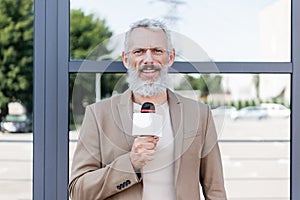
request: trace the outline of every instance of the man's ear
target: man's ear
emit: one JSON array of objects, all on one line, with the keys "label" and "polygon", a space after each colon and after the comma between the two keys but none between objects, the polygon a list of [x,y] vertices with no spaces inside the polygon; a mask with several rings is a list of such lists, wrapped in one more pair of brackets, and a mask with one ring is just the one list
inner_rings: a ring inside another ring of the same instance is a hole
[{"label": "man's ear", "polygon": [[168,67],[171,67],[173,64],[175,60],[176,52],[175,54],[175,49],[173,48],[169,55]]},{"label": "man's ear", "polygon": [[128,58],[123,50],[122,55],[122,60],[124,65],[128,70]]}]

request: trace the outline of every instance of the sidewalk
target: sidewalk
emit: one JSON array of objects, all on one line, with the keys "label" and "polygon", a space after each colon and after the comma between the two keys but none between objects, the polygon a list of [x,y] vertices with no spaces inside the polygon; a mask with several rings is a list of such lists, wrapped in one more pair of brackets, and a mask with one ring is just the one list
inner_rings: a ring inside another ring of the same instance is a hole
[{"label": "sidewalk", "polygon": [[[252,120],[230,121],[216,122],[220,133],[220,147],[223,163],[225,182],[229,200],[244,200],[248,199],[257,200],[272,199],[288,200],[290,189],[290,162],[289,123],[289,119],[269,119],[260,121]],[[33,134],[20,134],[0,133],[0,200],[28,200],[32,199],[32,186]],[[71,131],[69,135],[70,141],[69,150],[70,154],[69,159],[70,167],[72,162],[72,156],[75,148],[78,135],[77,131]]]}]

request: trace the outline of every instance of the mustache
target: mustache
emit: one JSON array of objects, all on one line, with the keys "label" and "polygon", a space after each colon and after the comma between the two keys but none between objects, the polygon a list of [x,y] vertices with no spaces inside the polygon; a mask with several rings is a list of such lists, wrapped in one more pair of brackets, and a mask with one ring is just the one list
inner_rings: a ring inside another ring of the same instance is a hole
[{"label": "mustache", "polygon": [[156,65],[141,65],[138,70],[140,72],[144,70],[155,70],[160,71],[161,69],[161,67]]}]

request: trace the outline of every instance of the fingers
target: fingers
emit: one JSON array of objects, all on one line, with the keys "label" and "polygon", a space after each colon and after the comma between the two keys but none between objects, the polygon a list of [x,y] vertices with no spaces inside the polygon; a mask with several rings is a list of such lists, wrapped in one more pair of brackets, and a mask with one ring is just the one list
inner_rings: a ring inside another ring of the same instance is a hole
[{"label": "fingers", "polygon": [[154,155],[156,151],[156,146],[159,139],[160,138],[149,136],[143,136],[135,138],[130,155],[131,161],[133,166],[135,170],[140,169],[150,161],[151,161],[154,159]]},{"label": "fingers", "polygon": [[156,145],[159,139],[158,137],[148,136],[141,136],[136,138],[135,137],[135,142],[138,143],[152,143]]},{"label": "fingers", "polygon": [[135,138],[133,145],[133,149],[136,150],[143,148],[148,150],[155,149],[158,141],[159,139],[160,138],[155,138],[151,136],[143,136]]},{"label": "fingers", "polygon": [[140,143],[138,144],[134,144],[134,149],[133,147],[134,152],[138,153],[143,150],[145,149],[146,150],[154,150],[156,148],[156,144],[152,143]]},{"label": "fingers", "polygon": [[135,153],[131,152],[131,161],[133,166],[135,170],[140,169],[144,166],[149,162],[153,160],[154,158],[155,150],[145,150],[138,153]]}]

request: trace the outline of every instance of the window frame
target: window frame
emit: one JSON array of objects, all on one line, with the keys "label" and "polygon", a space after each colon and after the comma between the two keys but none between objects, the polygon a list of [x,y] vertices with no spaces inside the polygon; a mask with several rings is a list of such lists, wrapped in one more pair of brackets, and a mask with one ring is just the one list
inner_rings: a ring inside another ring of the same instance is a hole
[{"label": "window frame", "polygon": [[[101,73],[107,65],[107,61],[92,62],[84,62],[84,68],[81,61],[69,61],[69,15],[70,11],[69,0],[36,0],[34,3],[35,22],[34,23],[34,72],[34,132],[33,137],[34,141],[33,182],[33,199],[68,199],[67,184],[68,184],[69,166],[69,142],[68,129],[69,101],[68,97],[69,83],[69,73],[82,72]],[[300,199],[300,190],[297,190],[296,186],[300,185],[300,164],[300,157],[295,153],[300,152],[300,134],[297,134],[296,130],[300,130],[300,124],[295,120],[300,119],[300,105],[296,103],[300,101],[300,12],[295,12],[300,10],[300,1],[295,0],[291,0],[291,12],[292,16],[291,23],[291,62],[215,62],[220,73],[287,73],[291,75],[291,135],[290,140],[291,144],[290,185],[290,196],[292,200]],[[214,73],[214,70],[206,69],[202,63],[196,62],[192,62],[196,69],[189,67],[189,63],[181,63],[175,62],[174,67],[178,72],[185,73],[199,72],[210,73]],[[105,72],[126,72],[121,62],[113,62],[110,68]]]}]

